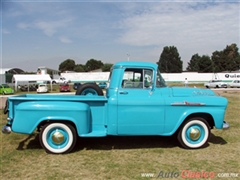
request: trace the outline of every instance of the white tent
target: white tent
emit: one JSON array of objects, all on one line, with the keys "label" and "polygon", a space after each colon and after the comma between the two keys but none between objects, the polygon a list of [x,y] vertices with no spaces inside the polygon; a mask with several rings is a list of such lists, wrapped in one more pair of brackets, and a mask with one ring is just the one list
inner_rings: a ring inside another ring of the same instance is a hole
[{"label": "white tent", "polygon": [[24,74],[18,75],[20,74],[15,74],[17,75],[13,75],[13,82],[15,82],[15,89],[17,92],[17,87],[20,81],[21,82],[27,82],[29,85],[29,82],[33,81],[35,82],[36,80],[36,83],[40,82],[49,81],[51,84],[51,77],[47,74],[43,75],[31,74],[28,75]]}]

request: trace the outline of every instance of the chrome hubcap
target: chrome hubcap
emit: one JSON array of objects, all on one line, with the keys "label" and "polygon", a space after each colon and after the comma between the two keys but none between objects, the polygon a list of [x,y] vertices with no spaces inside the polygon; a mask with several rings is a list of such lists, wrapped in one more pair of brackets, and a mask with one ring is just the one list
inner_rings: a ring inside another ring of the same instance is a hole
[{"label": "chrome hubcap", "polygon": [[52,136],[52,141],[57,144],[61,144],[64,140],[64,135],[60,132],[55,132]]},{"label": "chrome hubcap", "polygon": [[201,135],[200,130],[196,128],[192,128],[190,132],[190,138],[193,140],[197,140],[200,136]]}]

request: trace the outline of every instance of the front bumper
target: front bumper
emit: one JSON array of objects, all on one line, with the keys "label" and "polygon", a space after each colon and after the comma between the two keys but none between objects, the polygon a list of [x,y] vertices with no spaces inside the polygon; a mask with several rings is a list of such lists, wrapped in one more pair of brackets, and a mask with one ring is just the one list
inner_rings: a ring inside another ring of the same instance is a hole
[{"label": "front bumper", "polygon": [[225,130],[230,128],[230,125],[226,122],[224,120],[223,125],[223,129]]}]

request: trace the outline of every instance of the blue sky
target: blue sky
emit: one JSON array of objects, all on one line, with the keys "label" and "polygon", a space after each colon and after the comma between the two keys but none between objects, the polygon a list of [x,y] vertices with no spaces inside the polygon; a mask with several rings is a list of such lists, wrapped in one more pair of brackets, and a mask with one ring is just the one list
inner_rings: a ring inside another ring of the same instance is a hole
[{"label": "blue sky", "polygon": [[179,53],[185,69],[192,55],[196,53],[200,55],[210,55],[216,50],[222,50],[228,45],[235,43],[239,46],[240,34],[240,6],[239,1],[178,1],[92,1],[85,2],[83,1],[44,1],[2,0],[1,5],[1,10],[2,22],[1,27],[2,33],[2,55],[1,64],[2,68],[8,68],[17,67],[27,71],[36,71],[37,67],[44,66],[55,69],[58,69],[60,63],[69,58],[75,60],[75,64],[85,64],[91,57],[104,63],[113,63],[123,60],[127,60],[127,53],[130,60],[157,62],[164,46],[173,46],[177,47]]}]

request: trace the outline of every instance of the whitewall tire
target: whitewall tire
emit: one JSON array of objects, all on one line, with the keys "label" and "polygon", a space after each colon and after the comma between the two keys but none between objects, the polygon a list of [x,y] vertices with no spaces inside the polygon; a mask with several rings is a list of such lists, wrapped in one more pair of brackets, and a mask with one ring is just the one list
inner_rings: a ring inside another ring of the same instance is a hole
[{"label": "whitewall tire", "polygon": [[76,143],[77,137],[75,128],[73,128],[73,126],[69,124],[59,123],[49,123],[44,126],[41,131],[39,137],[41,145],[46,151],[46,152],[51,153],[58,154],[67,153],[71,151],[74,147]]},{"label": "whitewall tire", "polygon": [[186,121],[181,127],[178,133],[178,137],[177,137],[179,142],[184,148],[191,149],[195,149],[205,147],[208,142],[210,135],[210,129],[208,124],[206,120],[200,117],[195,117],[197,118],[192,118]]}]

